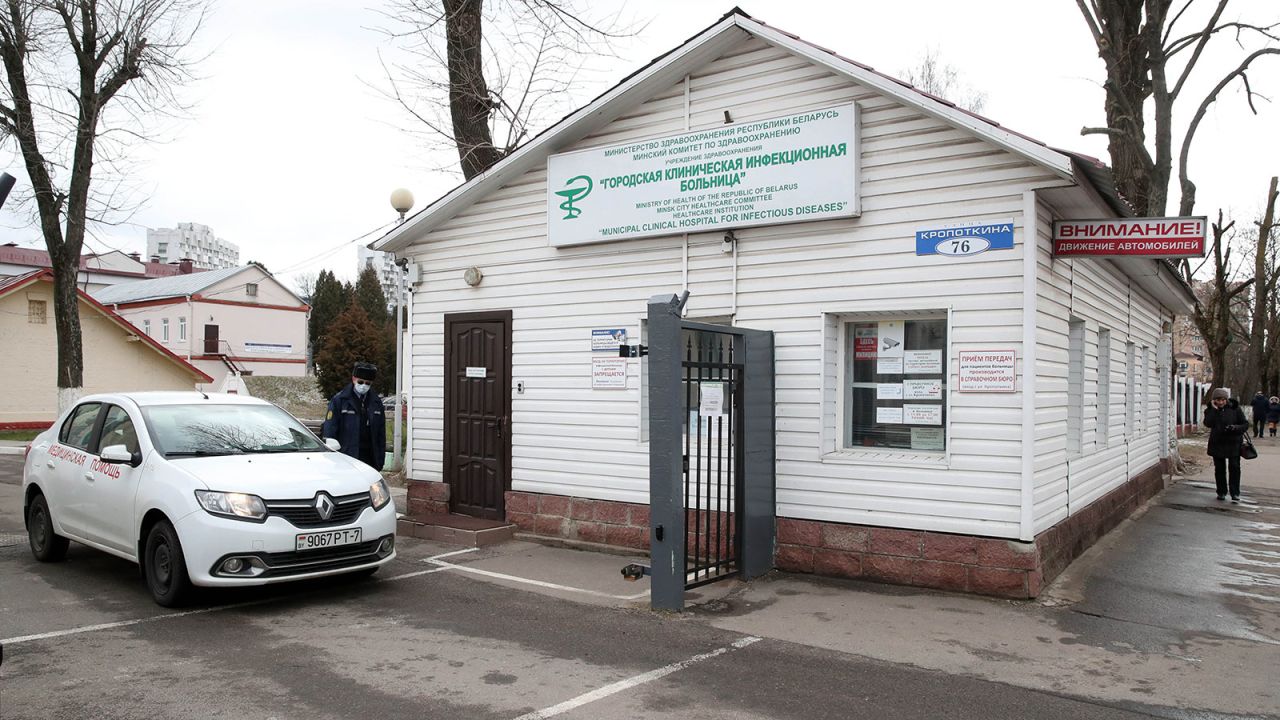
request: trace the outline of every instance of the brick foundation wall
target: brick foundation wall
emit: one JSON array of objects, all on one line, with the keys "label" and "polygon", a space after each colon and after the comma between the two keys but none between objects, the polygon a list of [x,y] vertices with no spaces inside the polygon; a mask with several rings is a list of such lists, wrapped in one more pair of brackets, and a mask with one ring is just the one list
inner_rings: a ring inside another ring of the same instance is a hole
[{"label": "brick foundation wall", "polygon": [[864,579],[895,584],[1018,598],[1033,597],[1040,589],[1041,579],[1035,544],[962,535],[778,518],[776,565],[781,570],[837,577]]},{"label": "brick foundation wall", "polygon": [[407,495],[407,514],[411,516],[423,513],[449,513],[449,506],[450,488],[446,483],[406,479]]},{"label": "brick foundation wall", "polygon": [[645,550],[649,548],[649,505],[512,491],[508,491],[505,496],[507,519],[523,531],[538,535]]}]

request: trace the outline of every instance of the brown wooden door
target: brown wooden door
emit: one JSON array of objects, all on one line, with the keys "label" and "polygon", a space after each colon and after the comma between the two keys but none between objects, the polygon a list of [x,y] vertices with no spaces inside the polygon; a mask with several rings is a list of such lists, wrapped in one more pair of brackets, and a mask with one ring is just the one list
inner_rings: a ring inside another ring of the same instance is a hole
[{"label": "brown wooden door", "polygon": [[505,520],[505,491],[510,489],[511,311],[493,312],[445,315],[445,369],[444,408],[445,481],[450,485],[450,510],[469,516]]},{"label": "brown wooden door", "polygon": [[219,353],[219,325],[207,324],[204,327],[204,353],[207,355]]}]

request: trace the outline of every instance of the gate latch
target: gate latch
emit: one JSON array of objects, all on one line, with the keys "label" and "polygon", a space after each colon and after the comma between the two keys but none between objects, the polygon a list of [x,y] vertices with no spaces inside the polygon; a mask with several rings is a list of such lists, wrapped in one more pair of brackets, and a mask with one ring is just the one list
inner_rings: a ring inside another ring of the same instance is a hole
[{"label": "gate latch", "polygon": [[648,347],[645,345],[637,344],[635,345],[619,345],[618,350],[618,356],[625,358],[648,356]]}]

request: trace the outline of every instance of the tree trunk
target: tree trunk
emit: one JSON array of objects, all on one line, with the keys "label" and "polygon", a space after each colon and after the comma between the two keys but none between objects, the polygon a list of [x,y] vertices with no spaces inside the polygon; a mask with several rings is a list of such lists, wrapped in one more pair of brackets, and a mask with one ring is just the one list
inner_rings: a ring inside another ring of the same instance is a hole
[{"label": "tree trunk", "polygon": [[482,10],[483,0],[445,0],[447,61],[449,73],[449,103],[454,136],[464,176],[468,181],[503,158],[503,152],[494,147],[489,122],[493,106],[483,71]]},{"label": "tree trunk", "polygon": [[1247,375],[1242,381],[1257,383],[1257,389],[1261,389],[1265,383],[1264,375],[1266,368],[1266,330],[1269,318],[1268,310],[1272,304],[1276,269],[1269,267],[1269,250],[1268,245],[1274,225],[1278,178],[1273,176],[1270,182],[1263,219],[1258,227],[1258,237],[1255,250],[1254,289],[1254,299],[1249,341]]},{"label": "tree trunk", "polygon": [[68,260],[59,256],[66,254],[66,244],[56,253],[51,253],[51,262],[54,281],[55,325],[57,337],[58,364],[57,379],[59,413],[78,397],[83,386],[83,361],[79,301],[77,292],[78,254]]}]

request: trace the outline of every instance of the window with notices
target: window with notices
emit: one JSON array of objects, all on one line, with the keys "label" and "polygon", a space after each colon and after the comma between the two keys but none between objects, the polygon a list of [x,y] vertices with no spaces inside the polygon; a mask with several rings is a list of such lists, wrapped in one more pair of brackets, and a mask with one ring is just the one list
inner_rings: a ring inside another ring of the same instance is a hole
[{"label": "window with notices", "polygon": [[841,416],[843,448],[890,448],[929,453],[942,453],[946,449],[947,321],[945,310],[897,317],[846,318],[842,330]]}]

